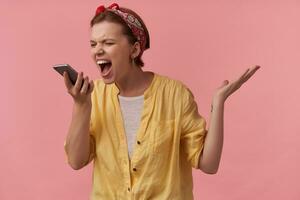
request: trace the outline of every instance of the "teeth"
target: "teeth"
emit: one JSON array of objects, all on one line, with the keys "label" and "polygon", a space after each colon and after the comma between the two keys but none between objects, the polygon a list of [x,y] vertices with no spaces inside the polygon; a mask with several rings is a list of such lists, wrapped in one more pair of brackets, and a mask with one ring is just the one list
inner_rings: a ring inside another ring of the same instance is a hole
[{"label": "teeth", "polygon": [[110,61],[106,60],[98,60],[97,63],[99,65],[103,64],[110,63]]}]

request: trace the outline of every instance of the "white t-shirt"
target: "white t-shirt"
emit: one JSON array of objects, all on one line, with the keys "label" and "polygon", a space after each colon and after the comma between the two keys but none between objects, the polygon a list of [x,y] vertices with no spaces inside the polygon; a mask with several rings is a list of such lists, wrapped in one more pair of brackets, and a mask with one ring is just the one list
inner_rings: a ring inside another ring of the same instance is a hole
[{"label": "white t-shirt", "polygon": [[122,113],[125,130],[127,139],[127,141],[129,156],[130,158],[132,155],[133,149],[136,139],[137,132],[139,128],[143,106],[144,100],[144,95],[132,97],[126,97],[118,95],[119,100]]}]

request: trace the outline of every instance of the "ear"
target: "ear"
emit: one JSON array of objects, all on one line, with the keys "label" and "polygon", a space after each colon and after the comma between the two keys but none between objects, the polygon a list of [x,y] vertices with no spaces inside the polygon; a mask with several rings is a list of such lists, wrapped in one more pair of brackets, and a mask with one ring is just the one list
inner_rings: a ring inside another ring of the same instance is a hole
[{"label": "ear", "polygon": [[133,47],[131,51],[131,58],[134,59],[135,58],[140,54],[141,50],[140,43],[139,42],[135,42],[135,44],[131,47]]}]

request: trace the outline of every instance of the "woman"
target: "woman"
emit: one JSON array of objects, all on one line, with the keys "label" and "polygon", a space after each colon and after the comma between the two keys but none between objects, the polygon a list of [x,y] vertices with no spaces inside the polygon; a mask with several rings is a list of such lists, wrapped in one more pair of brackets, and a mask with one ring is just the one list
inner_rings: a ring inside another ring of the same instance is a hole
[{"label": "woman", "polygon": [[150,47],[149,35],[146,27],[141,18],[131,10],[113,4],[107,8],[99,6],[94,17],[91,21],[91,55],[101,73],[102,78],[90,82],[88,77],[83,78],[83,72],[79,74],[75,86],[72,85],[66,73],[64,75],[65,84],[74,101],[73,114],[65,145],[68,162],[73,169],[81,169],[93,160],[94,164],[93,173],[93,187],[90,199],[96,200],[105,199],[158,199],[187,200],[193,198],[192,168],[201,169],[204,173],[215,174],[218,170],[223,142],[223,114],[225,100],[247,80],[252,76],[259,67],[257,66],[247,70],[241,77],[230,83],[226,80],[216,91],[213,98],[209,131],[206,130],[206,121],[198,112],[192,92],[181,82],[156,73],[142,70],[144,64],[141,58],[144,50]]}]

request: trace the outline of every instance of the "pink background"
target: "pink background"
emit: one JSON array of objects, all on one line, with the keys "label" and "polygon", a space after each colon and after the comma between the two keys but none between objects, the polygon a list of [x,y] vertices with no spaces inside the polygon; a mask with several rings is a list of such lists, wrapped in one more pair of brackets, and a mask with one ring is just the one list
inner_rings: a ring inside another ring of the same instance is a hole
[{"label": "pink background", "polygon": [[[300,199],[299,181],[300,157],[300,135],[299,121],[300,117],[299,86],[300,2],[283,0],[279,1],[239,1],[235,0],[221,1],[161,1],[118,1],[119,4],[131,8],[141,14],[151,34],[151,49],[145,52],[144,57],[146,64],[145,70],[149,70],[180,80],[189,86],[196,98],[200,113],[209,121],[211,96],[224,79],[233,80],[254,64],[258,64],[262,66],[252,78],[227,100],[225,106],[225,132],[222,158],[218,174],[208,175],[194,169],[194,194],[196,200],[226,200],[281,199],[296,200]],[[58,63],[69,63],[79,71],[83,71],[93,79],[101,77],[91,59],[89,49],[89,22],[97,6],[103,3],[108,6],[112,1],[87,1],[61,0],[56,2],[52,0],[33,1],[0,0],[0,30],[1,86],[0,167],[0,200],[26,199],[31,200],[77,200],[88,199],[91,187],[91,165],[79,171],[72,170],[65,162],[63,144],[70,122],[73,101],[67,92],[61,76],[52,69],[52,65]]]}]

